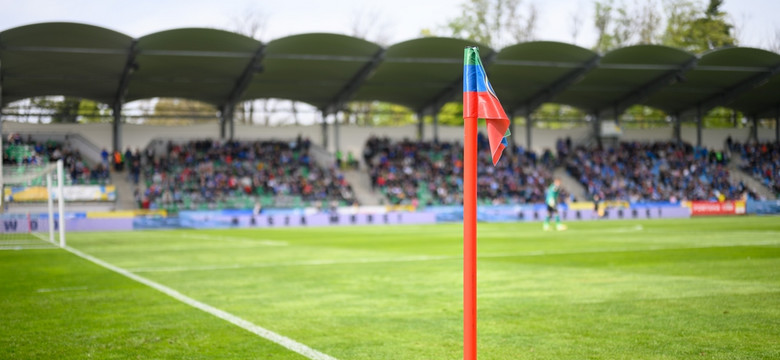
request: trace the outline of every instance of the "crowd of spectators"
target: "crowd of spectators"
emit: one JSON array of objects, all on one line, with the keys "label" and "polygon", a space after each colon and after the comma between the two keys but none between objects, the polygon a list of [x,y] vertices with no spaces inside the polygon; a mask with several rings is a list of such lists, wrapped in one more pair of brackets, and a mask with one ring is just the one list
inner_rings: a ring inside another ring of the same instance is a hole
[{"label": "crowd of spectators", "polygon": [[19,134],[14,133],[9,135],[7,139],[3,144],[3,164],[11,166],[26,165],[41,165],[63,159],[64,169],[70,184],[91,184],[104,185],[110,183],[110,178],[108,167],[101,163],[90,167],[84,159],[78,149],[72,148],[68,142],[62,143],[54,140],[36,141],[29,136],[25,139]]},{"label": "crowd of spectators", "polygon": [[734,158],[740,162],[740,168],[757,179],[763,184],[768,187],[776,194],[780,194],[780,144],[774,143],[759,143],[749,144],[731,143],[729,147]]},{"label": "crowd of spectators", "polygon": [[[557,166],[563,166],[571,176],[582,184],[591,199],[639,202],[702,200],[722,201],[758,197],[743,182],[731,182],[729,175],[730,152],[716,151],[676,142],[622,142],[609,146],[572,145],[571,139],[561,139],[556,144],[556,152],[545,151],[539,155],[519,147],[506,149],[498,165],[492,166],[486,139],[480,135],[478,142],[478,194],[481,203],[498,204],[541,203],[544,199],[544,189],[552,180],[552,170]],[[463,149],[460,143],[410,141],[392,141],[387,138],[370,137],[365,144],[363,160],[367,165],[373,188],[382,192],[390,204],[427,205],[449,205],[462,204],[462,159]],[[752,174],[776,193],[780,193],[780,147],[769,143],[753,145],[734,144],[731,151],[742,157],[745,171]]]},{"label": "crowd of spectators", "polygon": [[[415,141],[407,140],[395,142],[387,138],[371,137],[366,142],[362,158],[367,165],[373,188],[384,193],[389,203],[394,204],[418,206],[431,205],[455,205],[462,204],[463,184],[463,148],[460,143]],[[486,138],[480,134],[478,141],[478,169],[477,182],[479,202],[490,204],[511,204],[544,202],[544,189],[552,180],[552,168],[554,164],[554,158],[550,152],[546,152],[540,157],[519,147],[505,150],[499,163],[493,167]]]},{"label": "crowd of spectators", "polygon": [[318,166],[311,157],[309,139],[298,139],[292,142],[270,141],[241,142],[237,141],[199,140],[182,143],[167,142],[165,154],[146,156],[140,169],[147,185],[145,191],[138,191],[136,197],[142,208],[166,206],[177,204],[213,203],[233,199],[244,199],[256,197],[297,198],[307,203],[329,204],[333,202],[352,204],[356,201],[351,187],[335,167],[325,168]]},{"label": "crowd of spectators", "polygon": [[[106,184],[110,182],[109,165],[122,172],[137,186],[135,196],[141,208],[159,208],[173,205],[212,204],[231,199],[250,199],[255,206],[258,198],[293,199],[316,206],[356,204],[354,192],[340,171],[341,167],[359,168],[357,160],[349,154],[345,163],[324,168],[315,164],[311,157],[309,140],[299,138],[289,142],[276,140],[247,142],[211,140],[196,140],[180,143],[169,141],[159,155],[153,148],[110,154],[104,151],[102,162],[91,167],[68,142],[38,141],[12,133],[3,144],[4,165],[39,164],[62,159],[71,184]],[[737,161],[740,168],[776,193],[780,193],[780,145],[773,143],[744,144],[727,142],[725,153],[676,142],[619,142],[610,146],[590,145],[573,145],[570,139],[561,139],[556,144],[554,153],[548,150],[538,155],[521,147],[508,147],[497,165],[492,164],[487,140],[481,133],[478,138],[478,158],[477,193],[481,204],[508,204],[543,203],[545,187],[552,182],[554,167],[561,166],[584,187],[590,198],[636,202],[703,200],[733,200],[755,195],[741,182],[735,183],[729,180],[729,161]],[[458,142],[398,141],[372,136],[367,140],[362,154],[373,190],[382,192],[389,204],[418,206],[463,204],[463,146]],[[570,197],[564,188],[564,199]]]},{"label": "crowd of spectators", "polygon": [[649,143],[631,142],[621,142],[613,146],[579,146],[571,147],[570,143],[557,143],[561,160],[571,176],[578,180],[587,190],[588,196],[609,200],[620,200],[633,202],[703,200],[733,200],[742,198],[750,191],[743,183],[733,183],[729,180],[728,155],[722,152],[670,141]]}]

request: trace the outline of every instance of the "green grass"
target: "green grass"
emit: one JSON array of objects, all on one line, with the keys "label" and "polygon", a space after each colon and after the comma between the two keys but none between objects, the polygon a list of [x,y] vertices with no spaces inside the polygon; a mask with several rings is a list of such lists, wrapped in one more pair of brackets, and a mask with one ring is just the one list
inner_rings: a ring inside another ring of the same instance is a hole
[{"label": "green grass", "polygon": [[[479,299],[478,345],[479,359],[780,359],[780,217],[735,217],[676,220],[572,222],[566,232],[542,232],[540,223],[479,224]],[[428,226],[358,227],[243,230],[196,230],[69,234],[68,245],[339,359],[462,359],[462,226],[458,224]],[[0,358],[5,359],[301,359],[306,358],[240,328],[62,250],[0,251]]]}]

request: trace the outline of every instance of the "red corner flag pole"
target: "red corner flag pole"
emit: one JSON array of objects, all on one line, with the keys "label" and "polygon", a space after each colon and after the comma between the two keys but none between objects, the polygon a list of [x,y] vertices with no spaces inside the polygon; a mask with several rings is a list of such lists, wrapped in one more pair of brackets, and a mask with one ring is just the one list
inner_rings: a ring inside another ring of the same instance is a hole
[{"label": "red corner flag pole", "polygon": [[505,137],[509,135],[509,119],[505,113],[488,79],[480,58],[478,47],[467,47],[464,51],[464,73],[463,78],[464,88],[463,101],[464,133],[463,182],[464,258],[464,278],[463,282],[464,300],[464,360],[477,360],[477,159],[478,155],[477,142],[477,122],[479,117],[486,120],[488,138],[493,164],[497,163],[507,143]]},{"label": "red corner flag pole", "polygon": [[464,220],[463,267],[464,340],[464,360],[477,360],[477,354],[477,233],[477,118],[464,118],[464,161],[463,184],[464,188],[463,201]]}]

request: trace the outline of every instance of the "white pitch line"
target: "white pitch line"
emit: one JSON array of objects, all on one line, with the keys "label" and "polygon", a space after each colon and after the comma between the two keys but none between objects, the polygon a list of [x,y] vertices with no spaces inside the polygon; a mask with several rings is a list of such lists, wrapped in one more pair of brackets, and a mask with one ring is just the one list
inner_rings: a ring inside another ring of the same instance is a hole
[{"label": "white pitch line", "polygon": [[266,329],[230,313],[201,302],[187,296],[173,289],[114,265],[70,247],[66,246],[64,249],[82,258],[143,284],[155,289],[183,303],[208,313],[242,328],[294,352],[298,353],[311,360],[337,360],[337,359],[313,349],[307,346],[289,338]]}]

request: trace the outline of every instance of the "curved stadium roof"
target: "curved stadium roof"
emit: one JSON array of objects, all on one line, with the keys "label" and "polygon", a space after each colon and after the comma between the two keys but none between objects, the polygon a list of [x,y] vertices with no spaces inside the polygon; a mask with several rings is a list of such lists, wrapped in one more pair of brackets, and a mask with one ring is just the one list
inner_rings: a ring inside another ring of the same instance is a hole
[{"label": "curved stadium roof", "polygon": [[191,28],[163,31],[135,39],[109,29],[78,23],[40,23],[0,31],[0,105],[27,98],[45,95],[63,95],[87,98],[113,105],[151,97],[182,97],[210,103],[222,108],[241,101],[262,98],[282,98],[310,103],[327,114],[337,111],[349,100],[377,100],[401,104],[417,112],[433,112],[446,102],[459,100],[462,92],[462,50],[464,46],[478,45],[492,83],[507,110],[517,113],[531,111],[546,101],[571,105],[602,117],[614,116],[633,104],[643,104],[682,116],[689,116],[716,106],[729,106],[753,116],[778,116],[780,108],[780,55],[764,50],[737,47],[720,49],[699,56],[676,49],[654,45],[629,46],[601,55],[587,49],[564,43],[540,41],[517,44],[497,51],[466,40],[450,38],[420,38],[386,47],[350,36],[323,33],[295,35],[264,43],[235,33],[213,29]]}]

